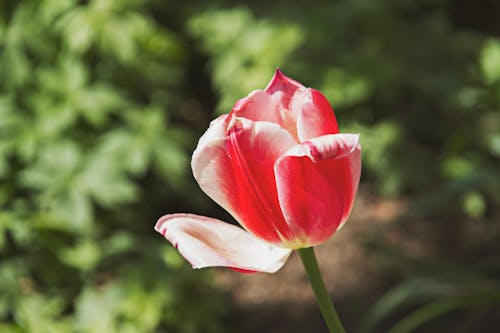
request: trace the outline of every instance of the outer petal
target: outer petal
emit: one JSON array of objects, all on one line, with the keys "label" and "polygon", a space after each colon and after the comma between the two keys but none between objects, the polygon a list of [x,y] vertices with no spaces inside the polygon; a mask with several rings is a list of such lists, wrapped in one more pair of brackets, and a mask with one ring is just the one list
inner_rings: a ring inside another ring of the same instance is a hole
[{"label": "outer petal", "polygon": [[293,97],[290,106],[292,114],[296,114],[297,124],[296,123],[298,137],[301,142],[313,138],[329,134],[334,134],[339,133],[338,126],[334,112],[328,100],[318,91],[314,89],[306,89],[304,90],[298,90]]},{"label": "outer petal", "polygon": [[361,169],[361,148],[358,142],[358,135],[346,134],[336,134],[319,137],[305,142],[292,148],[276,162],[275,169],[279,200],[285,218],[296,237],[287,246],[292,248],[310,246],[320,243],[326,240],[345,222],[351,211],[359,182]]},{"label": "outer petal", "polygon": [[193,173],[203,191],[216,202],[233,215],[240,224],[257,236],[269,242],[279,243],[290,234],[288,226],[283,217],[278,200],[273,167],[276,159],[297,143],[290,134],[278,125],[268,122],[255,122],[245,119],[235,119],[227,133],[227,137],[216,139],[206,144],[199,144],[193,155],[192,164]]},{"label": "outer petal", "polygon": [[215,266],[222,266],[245,271],[255,271],[273,273],[281,268],[290,254],[291,250],[278,247],[262,242],[249,233],[238,227],[215,219],[189,214],[172,214],[161,217],[154,228],[174,245],[185,259],[189,261],[194,268],[199,268]]},{"label": "outer petal", "polygon": [[193,154],[199,153],[205,146],[217,141],[225,137],[227,127],[229,122],[229,118],[227,114],[223,114],[211,122],[209,127],[199,140],[197,147]]}]

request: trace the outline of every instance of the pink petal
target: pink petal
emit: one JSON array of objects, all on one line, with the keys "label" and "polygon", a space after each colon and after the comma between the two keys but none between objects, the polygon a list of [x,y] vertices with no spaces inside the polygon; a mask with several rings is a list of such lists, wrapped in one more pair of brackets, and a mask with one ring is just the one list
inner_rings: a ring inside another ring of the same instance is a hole
[{"label": "pink petal", "polygon": [[[192,163],[193,174],[203,191],[216,202],[233,215],[242,226],[264,240],[275,243],[279,243],[284,235],[289,235],[289,229],[282,215],[278,200],[274,174],[274,163],[277,158],[294,146],[296,142],[290,134],[278,125],[268,122],[255,122],[242,118],[236,118],[227,133],[227,138],[218,138],[217,135],[205,134],[214,138],[211,142],[203,139],[193,154]],[[209,128],[209,131],[216,131]]]},{"label": "pink petal", "polygon": [[231,200],[234,186],[234,176],[226,150],[226,133],[228,124],[230,117],[225,114],[212,121],[210,126],[200,139],[196,148],[192,155],[191,166],[194,177],[203,191],[213,200],[234,216],[236,217],[235,208],[235,203]]},{"label": "pink petal", "polygon": [[292,135],[296,134],[296,116],[295,119],[289,110],[282,107],[277,98],[275,98],[263,90],[255,90],[246,97],[238,101],[232,109],[231,114],[237,117],[241,117],[255,121],[266,121],[274,123],[289,131]]},{"label": "pink petal", "polygon": [[263,90],[255,90],[246,97],[238,100],[233,108],[232,112],[235,116],[249,119],[255,121],[266,121],[278,123],[277,118],[278,120],[279,110],[280,106],[274,98]]},{"label": "pink petal", "polygon": [[188,214],[172,214],[161,217],[156,224],[155,230],[161,234],[176,247],[182,256],[196,268],[219,266],[229,267],[242,272],[254,271],[273,273],[281,268],[290,254],[291,250],[277,247],[263,242],[239,227],[211,218]]},{"label": "pink petal", "polygon": [[238,219],[236,214],[237,202],[233,198],[233,190],[235,186],[234,175],[226,149],[226,138],[225,134],[226,130],[225,118],[228,115],[224,115],[222,119],[216,123],[213,122],[205,134],[200,139],[196,149],[193,153],[191,163],[192,172],[201,189],[213,200]]},{"label": "pink petal", "polygon": [[223,114],[217,118],[212,121],[211,122],[209,127],[199,140],[197,147],[194,153],[200,150],[206,145],[210,144],[216,141],[224,138],[226,134],[226,130],[229,122],[228,114]]},{"label": "pink petal", "polygon": [[[248,106],[249,102],[247,99],[257,99],[252,95],[242,100],[245,102],[238,105],[241,109],[248,109],[253,110],[245,112],[246,115],[251,114],[248,119],[259,120],[268,120],[276,123],[287,130],[301,142],[312,138],[330,134],[335,134],[339,132],[338,126],[334,112],[330,104],[323,94],[314,89],[306,88],[298,82],[285,76],[281,71],[277,70],[271,81],[264,91],[273,97],[273,98],[280,107],[265,108],[256,106],[252,108]],[[274,119],[266,118],[266,111],[273,115]],[[267,106],[273,103],[266,96]],[[258,117],[253,116],[256,112],[260,113]]]},{"label": "pink petal", "polygon": [[264,91],[271,95],[275,95],[280,103],[284,108],[289,109],[289,105],[293,95],[297,89],[302,89],[305,87],[298,82],[286,76],[277,68],[273,77]]},{"label": "pink petal", "polygon": [[316,245],[326,240],[345,222],[349,215],[353,205],[360,177],[361,167],[361,148],[358,142],[358,136],[350,134],[333,134],[312,139],[292,148],[276,162],[275,169],[279,201],[286,220],[295,235],[288,246],[292,248]]},{"label": "pink petal", "polygon": [[334,134],[339,133],[338,126],[334,112],[328,100],[318,91],[314,89],[308,89],[304,90],[298,90],[293,97],[290,106],[291,112],[298,115],[296,116],[297,122],[297,132],[300,142],[313,138],[329,134]]}]

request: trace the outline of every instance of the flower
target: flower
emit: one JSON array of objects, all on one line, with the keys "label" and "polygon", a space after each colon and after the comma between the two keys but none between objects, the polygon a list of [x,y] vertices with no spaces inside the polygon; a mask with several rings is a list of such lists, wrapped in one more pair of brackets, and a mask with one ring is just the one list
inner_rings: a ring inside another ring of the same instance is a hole
[{"label": "flower", "polygon": [[281,268],[293,249],[310,247],[326,241],[344,224],[351,211],[359,182],[361,169],[361,148],[356,134],[340,134],[334,112],[327,100],[319,91],[306,87],[277,70],[265,90],[256,90],[237,102],[231,112],[215,119],[201,138],[193,154],[191,166],[195,178],[204,192],[233,216],[243,228],[211,218],[189,214],[171,214],[161,217],[154,228],[174,245],[185,258],[196,268],[215,266],[223,266],[242,271],[274,272]]}]

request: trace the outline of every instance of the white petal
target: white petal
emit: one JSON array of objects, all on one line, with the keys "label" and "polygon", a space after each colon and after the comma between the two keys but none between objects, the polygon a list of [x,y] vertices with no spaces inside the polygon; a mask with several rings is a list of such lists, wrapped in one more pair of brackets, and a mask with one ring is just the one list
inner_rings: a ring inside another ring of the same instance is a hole
[{"label": "white petal", "polygon": [[161,234],[175,246],[184,258],[190,262],[194,268],[221,266],[250,271],[274,273],[282,267],[292,250],[282,248],[263,242],[241,228],[219,220],[191,214],[171,214],[160,217],[154,229]]},{"label": "white petal", "polygon": [[224,114],[211,121],[210,125],[206,132],[200,137],[197,147],[194,153],[196,153],[201,150],[202,150],[204,146],[225,137],[226,130],[227,124],[227,120],[228,114]]}]

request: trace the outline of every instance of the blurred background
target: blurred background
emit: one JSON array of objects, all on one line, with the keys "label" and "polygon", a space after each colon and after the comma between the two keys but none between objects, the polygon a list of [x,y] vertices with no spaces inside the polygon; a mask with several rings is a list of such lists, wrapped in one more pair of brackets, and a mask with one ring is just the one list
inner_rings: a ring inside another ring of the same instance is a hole
[{"label": "blurred background", "polygon": [[500,3],[495,0],[424,0],[280,1],[64,0],[0,1],[0,331],[5,333],[70,332],[95,333],[175,332],[180,333],[270,332],[327,332],[296,256],[277,274],[243,275],[221,269],[194,270],[152,229],[157,218],[166,212],[191,212],[230,220],[229,216],[203,194],[191,176],[189,160],[198,139],[215,115],[228,112],[236,100],[267,84],[277,67],[305,85],[321,90],[333,104],[342,131],[361,133],[364,165],[361,188],[350,223],[330,241],[318,247],[320,265],[348,332],[498,332],[500,313]]}]

